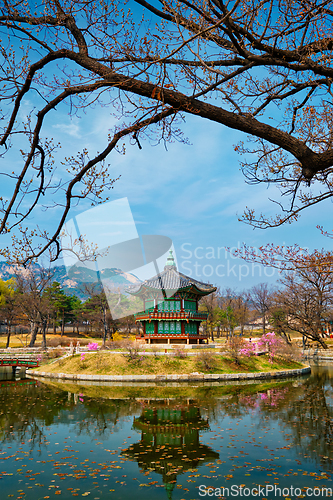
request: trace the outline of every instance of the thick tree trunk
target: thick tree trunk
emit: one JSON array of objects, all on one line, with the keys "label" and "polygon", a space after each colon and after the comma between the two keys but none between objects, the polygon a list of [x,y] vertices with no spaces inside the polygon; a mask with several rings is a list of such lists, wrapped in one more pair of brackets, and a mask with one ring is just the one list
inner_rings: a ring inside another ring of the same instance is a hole
[{"label": "thick tree trunk", "polygon": [[107,337],[108,330],[107,319],[107,309],[105,305],[103,308],[103,341],[102,346],[105,347],[105,345]]},{"label": "thick tree trunk", "polygon": [[7,336],[6,349],[9,348],[11,333],[11,323],[10,320],[7,324]]},{"label": "thick tree trunk", "polygon": [[47,350],[46,339],[46,332],[48,324],[48,322],[45,318],[45,320],[43,320],[42,331],[42,349]]},{"label": "thick tree trunk", "polygon": [[38,326],[36,323],[32,322],[31,321],[30,328],[30,340],[29,347],[34,347],[37,336],[38,330]]},{"label": "thick tree trunk", "polygon": [[62,313],[62,318],[61,333],[61,338],[64,334],[65,319],[64,316],[64,310],[62,311],[63,315]]},{"label": "thick tree trunk", "polygon": [[328,349],[328,347],[323,339],[319,338],[317,341],[321,346],[323,349]]},{"label": "thick tree trunk", "polygon": [[289,334],[283,330],[281,330],[280,333],[281,335],[284,339],[288,345],[292,345],[291,339]]}]

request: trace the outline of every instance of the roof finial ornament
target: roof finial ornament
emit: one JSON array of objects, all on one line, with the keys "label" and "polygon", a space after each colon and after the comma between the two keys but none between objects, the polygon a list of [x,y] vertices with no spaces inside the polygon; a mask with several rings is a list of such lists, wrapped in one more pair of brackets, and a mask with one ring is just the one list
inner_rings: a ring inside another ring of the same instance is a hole
[{"label": "roof finial ornament", "polygon": [[164,269],[169,268],[174,268],[176,271],[177,267],[174,259],[172,250],[170,248],[169,253],[169,254],[167,258],[166,264]]}]

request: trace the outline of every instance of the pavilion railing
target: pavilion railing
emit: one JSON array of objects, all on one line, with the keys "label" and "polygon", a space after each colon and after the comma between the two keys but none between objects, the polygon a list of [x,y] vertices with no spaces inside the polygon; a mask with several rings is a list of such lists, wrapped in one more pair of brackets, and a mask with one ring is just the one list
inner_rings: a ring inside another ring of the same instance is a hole
[{"label": "pavilion railing", "polygon": [[207,319],[209,313],[203,312],[190,312],[186,311],[174,312],[164,312],[159,311],[155,312],[143,312],[135,314],[135,318],[138,322],[142,319],[150,320],[151,319],[162,320],[160,319],[169,320],[200,320],[202,321]]}]

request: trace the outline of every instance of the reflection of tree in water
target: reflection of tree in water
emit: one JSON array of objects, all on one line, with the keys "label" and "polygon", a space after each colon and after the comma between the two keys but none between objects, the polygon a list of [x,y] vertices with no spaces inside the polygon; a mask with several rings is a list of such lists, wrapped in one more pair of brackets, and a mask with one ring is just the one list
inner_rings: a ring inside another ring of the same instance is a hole
[{"label": "reflection of tree in water", "polygon": [[104,400],[92,398],[82,398],[78,395],[72,395],[64,391],[33,380],[19,382],[17,385],[6,382],[0,389],[0,442],[28,441],[31,449],[41,448],[47,444],[48,440],[44,429],[55,423],[72,424],[76,433],[83,432],[87,434],[101,437],[110,432],[118,432],[117,424],[123,417],[131,415],[139,409],[140,405],[132,400]]},{"label": "reflection of tree in water", "polygon": [[141,432],[141,441],[132,445],[126,450],[122,450],[122,455],[136,461],[142,470],[154,471],[162,475],[168,498],[171,499],[177,476],[206,462],[218,459],[220,455],[208,446],[201,444],[199,440],[199,432],[209,429],[208,420],[201,417],[200,412],[200,407],[190,400],[146,400],[142,401],[142,411],[140,416],[134,419],[133,428]]},{"label": "reflection of tree in water", "polygon": [[74,401],[78,400],[82,402],[84,401],[84,405],[79,405],[81,412],[80,419],[75,418],[75,432],[78,436],[82,433],[89,436],[104,438],[104,440],[109,433],[119,432],[122,428],[122,424],[125,418],[138,412],[140,405],[134,400],[115,399],[109,400],[98,398],[87,398],[79,394],[80,395],[74,394]]},{"label": "reflection of tree in water", "polygon": [[43,384],[35,381],[24,381],[19,385],[7,384],[1,387],[0,392],[0,440],[10,442],[16,440],[24,441],[29,440],[31,450],[36,446],[41,447],[46,440],[44,433],[44,427],[52,424],[55,417],[66,400],[66,394],[60,392],[54,393],[54,391]]},{"label": "reflection of tree in water", "polygon": [[294,444],[301,452],[305,458],[310,458],[318,462],[326,470],[332,471],[333,455],[333,391],[332,380],[327,372],[322,371],[319,373],[314,373],[302,386],[301,391],[295,391],[295,396],[293,401],[284,402],[282,410],[277,416],[285,425],[289,427],[290,437]]},{"label": "reflection of tree in water", "polygon": [[199,442],[199,430],[208,429],[208,422],[218,421],[220,425],[224,417],[238,419],[254,412],[258,427],[269,426],[269,421],[278,421],[289,439],[287,446],[296,448],[302,456],[319,464],[326,470],[332,469],[333,453],[333,390],[329,372],[322,370],[308,378],[286,382],[246,386],[237,386],[220,389],[220,395],[216,395],[216,388],[199,389],[198,397],[187,402],[183,398],[164,400],[155,401],[142,407],[140,401],[134,397],[126,399],[106,399],[75,394],[35,381],[21,381],[29,385],[17,385],[6,382],[0,388],[0,442],[10,442],[16,440],[29,442],[31,449],[40,448],[48,443],[46,428],[54,423],[70,424],[73,433],[90,435],[101,440],[120,430],[125,419],[142,411],[141,417],[134,419],[134,427],[142,433],[142,440],[128,449],[129,457],[138,461],[141,467],[158,469],[169,486],[174,486],[177,475],[207,460],[214,460],[218,455],[209,448],[205,450]]},{"label": "reflection of tree in water", "polygon": [[285,382],[276,382],[263,384],[239,385],[229,386],[230,391],[229,394],[225,394],[221,397],[206,401],[202,401],[203,410],[202,413],[208,416],[210,422],[215,421],[221,422],[221,419],[225,417],[236,419],[242,418],[248,415],[249,411],[253,410],[260,415],[261,408],[269,406],[278,408],[280,402],[284,401],[292,389],[292,382]]},{"label": "reflection of tree in water", "polygon": [[326,470],[332,470],[333,454],[333,395],[332,376],[329,372],[322,369],[318,372],[314,371],[311,377],[276,387],[251,394],[247,394],[242,391],[230,397],[227,404],[219,403],[224,409],[225,414],[233,418],[244,415],[250,411],[255,412],[258,419],[257,427],[262,428],[269,425],[269,421],[273,420],[281,423],[284,431],[289,439],[287,448],[297,447],[303,459],[310,459],[318,463]]}]

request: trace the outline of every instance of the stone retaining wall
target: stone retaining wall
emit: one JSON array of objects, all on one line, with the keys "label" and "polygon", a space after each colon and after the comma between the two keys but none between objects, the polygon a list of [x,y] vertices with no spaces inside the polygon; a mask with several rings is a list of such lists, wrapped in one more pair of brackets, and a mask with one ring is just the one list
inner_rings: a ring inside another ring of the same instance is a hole
[{"label": "stone retaining wall", "polygon": [[249,373],[212,374],[206,374],[194,372],[190,374],[176,374],[154,375],[100,375],[78,374],[55,373],[39,372],[29,369],[26,374],[35,377],[42,377],[60,379],[65,379],[78,381],[83,380],[93,381],[114,382],[158,382],[193,381],[208,381],[229,380],[268,379],[304,375],[312,372],[310,366],[307,366],[303,368],[288,370],[267,372]]}]

